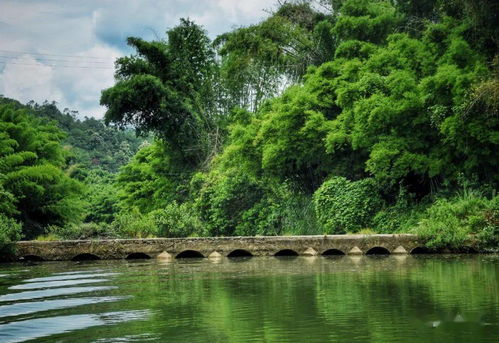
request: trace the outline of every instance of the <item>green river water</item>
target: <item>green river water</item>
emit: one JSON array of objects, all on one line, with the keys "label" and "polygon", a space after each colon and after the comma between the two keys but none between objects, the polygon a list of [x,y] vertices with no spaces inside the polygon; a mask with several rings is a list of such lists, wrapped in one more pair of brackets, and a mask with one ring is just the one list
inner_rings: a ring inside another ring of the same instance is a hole
[{"label": "green river water", "polygon": [[499,255],[413,255],[381,257],[307,257],[287,258],[187,259],[164,262],[152,260],[76,262],[50,262],[23,264],[0,264],[0,342],[229,342],[499,342]]}]

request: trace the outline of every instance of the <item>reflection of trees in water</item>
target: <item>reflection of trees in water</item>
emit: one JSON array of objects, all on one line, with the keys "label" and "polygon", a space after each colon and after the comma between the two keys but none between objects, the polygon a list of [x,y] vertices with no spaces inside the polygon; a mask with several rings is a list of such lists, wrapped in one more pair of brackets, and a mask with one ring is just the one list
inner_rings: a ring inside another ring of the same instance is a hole
[{"label": "reflection of trees in water", "polygon": [[[483,285],[470,277],[475,274],[473,261],[457,261],[449,266],[445,259],[429,260],[418,260],[408,257],[406,263],[392,259],[386,263],[381,261],[370,261],[362,258],[358,261],[337,261],[344,264],[336,269],[324,264],[324,259],[317,258],[305,263],[295,260],[293,266],[285,261],[272,261],[268,263],[248,261],[242,268],[248,267],[252,272],[247,277],[237,278],[228,277],[205,278],[196,281],[203,283],[204,294],[203,301],[195,304],[198,317],[203,323],[202,328],[210,327],[214,338],[225,332],[225,336],[237,341],[244,341],[245,334],[263,337],[268,340],[293,341],[309,338],[329,337],[348,340],[354,332],[357,337],[379,342],[393,340],[394,334],[422,330],[418,339],[426,335],[435,336],[428,324],[433,320],[441,319],[446,327],[457,315],[486,302],[493,303],[493,294],[486,297]],[[475,335],[480,335],[479,321],[475,320],[475,326],[467,324],[468,330]],[[473,300],[468,298],[469,289],[478,292]],[[481,274],[489,272],[491,266],[480,266]],[[453,287],[452,282],[468,281],[460,287]],[[448,332],[443,331],[436,334],[444,341]],[[273,265],[271,269],[257,269],[262,267]],[[305,273],[298,273],[296,268],[302,268]],[[450,299],[456,306],[449,307]],[[491,283],[495,279],[485,276]],[[359,270],[352,270],[356,265]],[[443,288],[450,290],[443,293]]]},{"label": "reflection of trees in water", "polygon": [[[408,330],[408,320],[417,319],[428,313],[438,312],[440,307],[432,301],[430,286],[423,282],[419,282],[408,279],[405,274],[386,272],[365,272],[363,273],[345,273],[338,275],[333,274],[317,276],[317,294],[319,309],[325,319],[339,334],[343,334],[345,339],[351,337],[353,330],[361,337],[368,338],[374,341],[392,340],[394,334],[399,333],[403,330]],[[423,325],[422,320],[414,326]]]},{"label": "reflection of trees in water", "polygon": [[[337,259],[320,257],[310,258],[299,257],[293,260],[270,258],[250,258],[239,264],[225,258],[219,263],[212,263],[207,259],[188,263],[175,261],[167,263],[146,262],[138,264],[130,263],[107,263],[112,271],[123,272],[115,278],[118,289],[111,291],[112,295],[133,296],[123,301],[96,305],[89,311],[101,311],[150,309],[152,314],[148,322],[138,321],[121,324],[101,330],[94,328],[74,332],[75,338],[90,335],[104,338],[147,333],[159,341],[183,340],[191,342],[222,341],[245,342],[257,336],[261,340],[286,342],[297,341],[318,342],[327,341],[353,341],[387,342],[391,341],[440,342],[462,340],[477,341],[492,334],[494,327],[483,323],[497,323],[498,292],[496,262],[484,263],[483,258],[431,257],[390,257],[383,259],[345,256]],[[82,313],[88,313],[89,309],[81,308]]]}]

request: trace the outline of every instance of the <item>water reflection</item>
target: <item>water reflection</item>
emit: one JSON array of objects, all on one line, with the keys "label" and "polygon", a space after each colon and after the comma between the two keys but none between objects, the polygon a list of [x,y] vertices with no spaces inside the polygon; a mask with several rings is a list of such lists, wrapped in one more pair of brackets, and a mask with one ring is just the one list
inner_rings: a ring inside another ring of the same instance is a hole
[{"label": "water reflection", "polygon": [[[498,335],[499,292],[498,277],[499,256],[463,256],[405,255],[384,257],[350,256],[261,258],[255,257],[184,259],[166,261],[142,260],[140,264],[124,261],[95,263],[87,266],[55,263],[32,267],[28,273],[19,273],[20,265],[10,265],[6,271],[10,276],[0,280],[0,300],[6,304],[0,307],[0,317],[16,322],[0,322],[0,340],[15,339],[27,329],[28,337],[49,337],[46,342],[156,342],[175,341],[198,342],[402,342],[495,342]],[[11,293],[15,286],[46,285],[48,289]],[[60,282],[83,282],[87,280],[105,280],[106,285],[77,286]],[[59,332],[44,320],[61,321]],[[128,316],[135,311],[149,311],[143,316]],[[82,326],[73,326],[73,321],[80,321]],[[120,313],[114,322],[112,313]]]}]

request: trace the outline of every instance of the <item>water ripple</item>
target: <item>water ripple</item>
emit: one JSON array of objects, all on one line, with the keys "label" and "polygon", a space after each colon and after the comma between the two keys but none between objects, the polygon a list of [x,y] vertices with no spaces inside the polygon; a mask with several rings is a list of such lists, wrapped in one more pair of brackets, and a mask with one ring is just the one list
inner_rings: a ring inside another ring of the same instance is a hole
[{"label": "water ripple", "polygon": [[108,297],[93,297],[71,298],[51,300],[18,303],[0,306],[0,318],[5,317],[22,315],[60,309],[68,308],[90,304],[119,301],[128,298],[124,296],[120,297],[116,296],[110,296]]},{"label": "water ripple", "polygon": [[115,289],[118,287],[114,286],[96,286],[94,287],[76,287],[60,288],[43,290],[33,291],[29,291],[17,293],[13,293],[0,296],[0,302],[5,301],[9,301],[28,300],[32,299],[48,297],[74,294]]},{"label": "water ripple", "polygon": [[9,287],[8,289],[15,290],[35,289],[44,288],[48,288],[63,287],[76,285],[94,283],[98,283],[102,282],[109,281],[108,279],[77,279],[73,280],[64,280],[58,281],[40,282],[36,282],[25,284],[21,284]]},{"label": "water ripple", "polygon": [[126,311],[112,312],[97,314],[88,314],[50,317],[33,319],[21,321],[0,325],[0,341],[6,343],[13,343],[20,342],[72,331],[96,326],[111,325],[134,320],[143,320],[150,316],[150,311],[144,310],[136,310],[134,311]]},{"label": "water ripple", "polygon": [[84,270],[75,271],[61,272],[53,274],[55,275],[67,275],[80,274],[84,273],[101,272],[105,270],[101,269],[86,269]]},{"label": "water ripple", "polygon": [[98,339],[93,342],[94,343],[118,343],[139,342],[143,342],[156,341],[159,339],[157,335],[152,334],[148,333],[143,333],[145,334],[129,335],[121,337],[108,338]]},{"label": "water ripple", "polygon": [[29,283],[30,282],[43,282],[54,281],[73,280],[92,277],[105,277],[118,275],[120,273],[102,273],[90,274],[86,272],[85,274],[61,274],[53,276],[45,277],[34,278],[25,280],[23,282]]}]

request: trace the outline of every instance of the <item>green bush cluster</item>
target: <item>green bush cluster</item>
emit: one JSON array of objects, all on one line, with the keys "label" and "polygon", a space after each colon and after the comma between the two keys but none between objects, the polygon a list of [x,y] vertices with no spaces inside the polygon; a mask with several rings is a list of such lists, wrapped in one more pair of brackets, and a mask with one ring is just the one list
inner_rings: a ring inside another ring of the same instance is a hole
[{"label": "green bush cluster", "polygon": [[297,235],[320,234],[320,226],[317,222],[311,197],[305,194],[294,192],[285,184],[283,185],[275,185],[269,191],[263,199],[248,210],[243,213],[241,222],[237,226],[236,234],[248,236],[255,235]]},{"label": "green bush cluster", "polygon": [[90,222],[90,223],[73,224],[65,226],[57,226],[53,225],[48,227],[47,231],[47,235],[37,238],[40,240],[77,240],[100,239],[118,238],[118,235],[112,226],[103,222],[99,223]]},{"label": "green bush cluster", "polygon": [[127,212],[122,212],[117,215],[111,226],[119,236],[127,238],[148,238],[156,236],[158,230],[156,224],[151,216],[142,214],[136,209],[131,210],[133,211]]},{"label": "green bush cluster", "polygon": [[398,195],[391,201],[387,201],[381,210],[374,215],[373,220],[373,228],[375,228],[377,232],[382,233],[410,232],[418,223],[426,208],[431,205],[432,201],[429,197],[418,201],[415,199],[415,195],[408,192],[407,189],[401,186]]},{"label": "green bush cluster", "polygon": [[372,226],[372,219],[374,215],[383,205],[383,201],[379,194],[378,186],[375,180],[369,178],[357,181],[350,181],[343,177],[333,177],[321,185],[314,195],[314,201],[317,217],[319,222],[323,226],[326,233],[341,234],[339,233],[355,232]]},{"label": "green bush cluster", "polygon": [[317,233],[317,225],[310,196],[292,190],[289,185],[274,182],[269,179],[263,181],[238,172],[220,173],[215,172],[206,177],[195,200],[195,211],[205,229],[204,235],[221,236],[238,235],[242,236],[263,235],[301,234]]},{"label": "green bush cluster", "polygon": [[0,213],[0,257],[11,254],[13,251],[13,247],[12,243],[16,242],[21,238],[22,226],[21,224],[17,222],[13,219],[9,218],[4,215]]},{"label": "green bush cluster", "polygon": [[478,242],[481,248],[485,250],[498,248],[499,238],[499,197],[495,195],[492,199],[488,199],[477,192],[466,192],[468,193],[449,199],[437,199],[433,205],[427,209],[418,225],[415,227],[414,232],[421,236],[426,242],[426,246],[433,249],[439,249],[444,248],[457,249],[467,244],[471,240],[470,235],[473,235]]},{"label": "green bush cluster", "polygon": [[[461,178],[477,180],[478,187],[497,188],[497,170],[497,92],[498,62],[490,64],[494,56],[480,45],[491,39],[484,37],[481,44],[471,37],[479,32],[496,32],[487,20],[469,6],[441,6],[440,2],[426,2],[424,12],[416,11],[413,2],[368,1],[347,0],[336,3],[333,13],[319,13],[307,4],[285,4],[261,23],[222,34],[211,45],[208,36],[197,26],[187,20],[166,34],[170,37],[183,37],[200,49],[188,51],[176,40],[149,42],[133,38],[128,40],[139,54],[118,60],[116,85],[103,92],[102,103],[108,107],[106,119],[119,125],[138,123],[141,131],[157,134],[156,142],[138,152],[117,177],[121,212],[113,222],[119,223],[132,213],[141,224],[134,229],[118,229],[123,235],[160,236],[208,235],[212,236],[308,234],[360,232],[408,232],[418,227],[430,246],[457,246],[469,232],[492,245],[495,240],[494,214],[466,216],[458,212],[455,195]],[[183,75],[186,67],[174,63],[188,56],[201,61],[196,74],[183,79],[190,90],[171,84],[169,75]],[[283,79],[298,81],[278,94],[271,91]],[[143,88],[145,75],[154,82]],[[178,98],[192,105],[184,109]],[[486,27],[478,29],[478,21],[486,23]],[[451,227],[452,235],[447,235],[445,227]],[[154,97],[145,97],[152,88]]]},{"label": "green bush cluster", "polygon": [[[208,176],[199,192],[199,196],[195,199],[196,209],[205,226],[206,234],[213,236],[225,236],[236,235],[238,231],[238,225],[243,222],[243,216],[255,206],[264,200],[265,194],[264,186],[258,181],[246,174],[235,172],[223,174],[213,173]],[[250,219],[250,215],[246,214],[246,219]]]},{"label": "green bush cluster", "polygon": [[179,204],[175,201],[166,206],[164,209],[155,210],[149,213],[148,215],[152,220],[156,228],[156,235],[159,237],[186,237],[196,235],[201,235],[203,228],[199,219],[189,203]]}]

